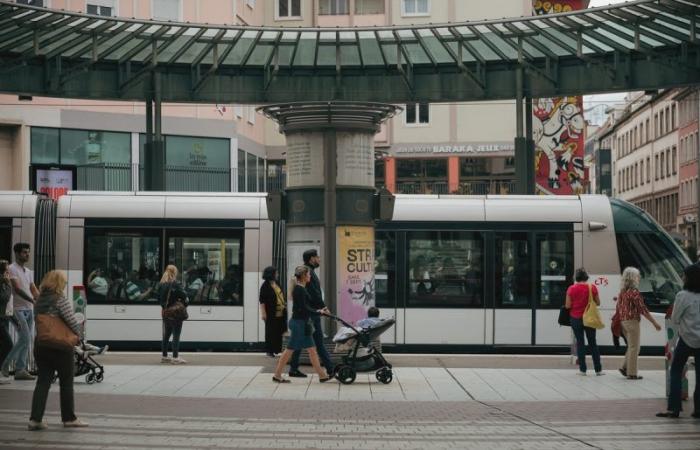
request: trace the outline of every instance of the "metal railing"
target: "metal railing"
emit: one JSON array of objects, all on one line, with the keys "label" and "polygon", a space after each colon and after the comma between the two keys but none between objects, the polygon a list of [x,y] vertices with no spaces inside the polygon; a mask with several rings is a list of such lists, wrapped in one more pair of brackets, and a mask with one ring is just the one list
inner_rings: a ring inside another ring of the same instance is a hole
[{"label": "metal railing", "polygon": [[97,164],[90,164],[77,167],[77,190],[100,191],[128,191],[132,190],[132,164],[128,163],[101,163]]},{"label": "metal railing", "polygon": [[165,171],[165,186],[167,191],[194,192],[231,192],[231,169],[204,167],[178,166],[167,165]]},{"label": "metal railing", "polygon": [[460,182],[458,190],[452,193],[463,195],[506,195],[515,193],[516,189],[515,182],[511,181],[488,180],[482,181]]},{"label": "metal railing", "polygon": [[399,194],[448,194],[448,182],[398,182],[396,185],[396,193]]}]

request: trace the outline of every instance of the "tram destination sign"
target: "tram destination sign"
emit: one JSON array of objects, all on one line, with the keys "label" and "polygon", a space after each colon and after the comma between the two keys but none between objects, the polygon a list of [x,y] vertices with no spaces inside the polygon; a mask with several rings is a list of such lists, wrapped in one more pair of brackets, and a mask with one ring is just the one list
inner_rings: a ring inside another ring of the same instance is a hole
[{"label": "tram destination sign", "polygon": [[513,153],[515,149],[513,143],[473,143],[469,144],[466,143],[462,144],[448,144],[418,145],[398,146],[392,151],[397,155],[415,155],[420,154],[427,155],[450,154],[492,154]]}]

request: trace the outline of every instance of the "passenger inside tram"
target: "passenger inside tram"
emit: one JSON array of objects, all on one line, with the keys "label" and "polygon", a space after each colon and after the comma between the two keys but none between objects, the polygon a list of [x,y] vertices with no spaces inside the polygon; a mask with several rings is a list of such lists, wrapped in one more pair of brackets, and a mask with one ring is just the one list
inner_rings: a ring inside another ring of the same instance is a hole
[{"label": "passenger inside tram", "polygon": [[88,275],[87,283],[89,292],[93,293],[93,294],[102,298],[102,300],[106,299],[109,287],[109,283],[103,275],[101,268],[97,268]]},{"label": "passenger inside tram", "polygon": [[219,297],[222,302],[228,302],[236,304],[239,303],[241,291],[241,285],[239,273],[240,271],[240,266],[236,265],[229,265],[226,270],[223,280],[221,280]]}]

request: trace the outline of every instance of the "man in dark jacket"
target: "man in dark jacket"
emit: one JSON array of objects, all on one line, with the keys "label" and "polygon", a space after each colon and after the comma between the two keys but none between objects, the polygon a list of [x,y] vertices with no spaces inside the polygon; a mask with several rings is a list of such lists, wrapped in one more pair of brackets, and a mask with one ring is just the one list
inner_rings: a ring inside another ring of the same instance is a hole
[{"label": "man in dark jacket", "polygon": [[[310,268],[311,279],[306,288],[309,294],[311,300],[310,305],[314,310],[324,310],[325,313],[330,313],[324,302],[319,279],[314,270],[320,266],[320,258],[316,249],[309,249],[303,253],[304,265]],[[329,354],[324,345],[324,338],[321,326],[321,316],[318,314],[313,314],[311,318],[314,330],[312,335],[321,363],[329,374],[333,375],[333,364]],[[290,363],[289,377],[307,377],[307,375],[299,370],[299,362],[301,351],[296,349],[293,354]]]}]

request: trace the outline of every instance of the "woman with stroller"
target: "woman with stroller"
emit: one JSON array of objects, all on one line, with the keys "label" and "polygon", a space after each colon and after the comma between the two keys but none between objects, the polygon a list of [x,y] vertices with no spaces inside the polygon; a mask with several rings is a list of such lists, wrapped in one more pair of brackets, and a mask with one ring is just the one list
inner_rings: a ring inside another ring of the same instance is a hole
[{"label": "woman with stroller", "polygon": [[[74,413],[74,394],[73,389],[74,367],[73,351],[44,347],[37,344],[35,348],[35,359],[38,369],[38,376],[32,400],[31,414],[28,429],[32,431],[47,429],[47,425],[43,420],[48,394],[55,371],[59,380],[61,416],[65,428],[85,427],[89,425],[79,420]],[[54,270],[45,275],[39,287],[40,292],[35,305],[35,313],[59,317],[76,335],[82,339],[81,327],[73,312],[72,306],[64,295],[67,280],[65,274],[61,271]]]},{"label": "woman with stroller", "polygon": [[619,370],[621,374],[630,380],[639,380],[643,378],[638,375],[637,367],[638,357],[640,349],[640,326],[641,316],[643,316],[652,323],[656,330],[660,331],[661,327],[653,317],[644,303],[643,299],[638,289],[641,277],[639,270],[633,267],[628,267],[624,269],[622,276],[622,288],[616,303],[616,312],[621,322],[623,332],[627,342],[627,348],[623,365]]},{"label": "woman with stroller", "polygon": [[269,266],[264,269],[262,277],[264,281],[261,287],[259,297],[261,317],[265,324],[265,334],[266,350],[267,356],[273,357],[282,352],[282,336],[287,330],[287,310],[285,296],[278,284],[278,273],[275,267]]},{"label": "woman with stroller", "polygon": [[318,355],[312,338],[313,330],[313,326],[311,325],[310,314],[314,312],[325,313],[324,309],[316,311],[309,306],[310,298],[305,286],[310,282],[311,278],[310,272],[308,266],[298,266],[295,270],[295,284],[292,290],[292,299],[293,303],[292,312],[292,317],[289,323],[290,337],[287,347],[279,359],[272,380],[277,383],[290,383],[290,380],[282,378],[282,371],[295,350],[307,349],[313,367],[319,377],[321,383],[329,381],[332,378],[321,368]]},{"label": "woman with stroller", "polygon": [[679,338],[673,353],[670,378],[670,392],[668,399],[667,411],[655,414],[657,417],[676,418],[680,417],[681,403],[681,391],[683,370],[690,356],[694,357],[696,363],[695,376],[694,410],[691,416],[700,420],[700,372],[696,366],[700,358],[700,265],[694,264],[684,268],[684,288],[676,295],[671,315],[671,320],[678,333]]},{"label": "woman with stroller", "polygon": [[[187,361],[179,357],[179,346],[183,320],[179,319],[166,317],[164,313],[166,309],[172,306],[177,302],[181,302],[186,306],[188,302],[187,294],[177,279],[178,275],[178,269],[173,265],[168,265],[164,272],[157,290],[159,299],[162,309],[162,354],[161,363],[168,364],[186,364]],[[172,358],[168,356],[168,345],[172,335]]]},{"label": "woman with stroller", "polygon": [[594,285],[587,283],[589,276],[584,268],[580,268],[575,271],[575,283],[568,288],[566,293],[565,308],[569,310],[571,322],[571,327],[576,340],[577,354],[579,366],[579,375],[586,376],[587,369],[585,360],[586,352],[584,334],[591,352],[594,365],[595,372],[597,376],[605,375],[602,369],[600,354],[596,340],[596,329],[584,326],[583,321],[583,316],[590,297],[592,297],[596,305],[600,306],[600,301],[597,288]]}]

